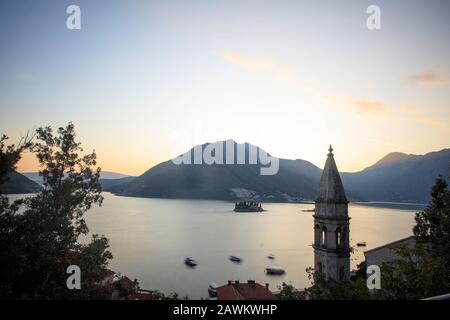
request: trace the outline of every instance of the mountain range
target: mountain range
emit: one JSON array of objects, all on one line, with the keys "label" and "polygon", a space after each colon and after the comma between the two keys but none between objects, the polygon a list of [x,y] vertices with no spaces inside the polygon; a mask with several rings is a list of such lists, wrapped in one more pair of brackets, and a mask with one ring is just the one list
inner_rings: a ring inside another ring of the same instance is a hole
[{"label": "mountain range", "polygon": [[[33,193],[38,192],[42,189],[43,185],[43,180],[38,172],[20,172],[13,171],[8,174],[8,180],[2,185],[0,185],[0,193],[7,194],[14,194]],[[100,175],[100,182],[103,189],[109,188],[116,185],[125,183],[131,181],[134,177],[125,175],[120,173],[113,172],[107,171],[102,171]]]},{"label": "mountain range", "polygon": [[[102,181],[105,182],[105,186],[109,187],[118,183],[122,183],[127,182],[133,177],[119,173],[108,171],[101,171],[100,176],[100,181],[103,187],[103,185]],[[21,172],[22,175],[42,186],[43,185],[43,181],[41,175],[40,177],[38,172]]]},{"label": "mountain range", "polygon": [[[260,168],[264,166],[260,163],[254,164],[187,164],[177,165],[171,160],[163,162],[153,167],[141,175],[124,183],[118,183],[104,189],[120,195],[146,197],[231,200],[248,199],[263,201],[279,201],[286,202],[310,200],[314,199],[321,174],[321,169],[306,160],[298,160],[279,159],[279,172],[275,175],[260,175]],[[341,172],[341,175],[348,198],[352,201],[379,201],[425,203],[430,200],[430,191],[436,177],[440,174],[447,179],[450,175],[450,149],[443,150],[422,155],[416,155],[394,152],[387,155],[373,165],[361,171],[352,173]],[[245,143],[246,160],[250,148],[255,146]],[[233,141],[235,152],[239,144]],[[201,145],[202,151],[210,144]],[[227,156],[225,151],[223,155],[224,163]],[[193,155],[194,148],[187,152]]]},{"label": "mountain range", "polygon": [[360,198],[365,201],[419,202],[426,203],[430,200],[431,188],[436,178],[440,175],[447,179],[450,177],[450,149],[444,149],[440,151],[432,152],[422,155],[417,155],[394,152],[387,155],[373,165],[359,172],[351,173],[343,173],[342,178],[344,186],[355,196]]},{"label": "mountain range", "polygon": [[[260,175],[260,169],[265,166],[260,163],[252,164],[217,164],[209,165],[205,164],[177,165],[171,159],[153,167],[138,177],[133,177],[114,172],[102,171],[100,181],[103,189],[118,195],[165,198],[212,199],[235,201],[241,199],[265,201],[295,202],[314,199],[322,170],[310,162],[303,160],[279,159],[279,172],[274,175]],[[369,201],[427,203],[430,199],[430,189],[439,174],[446,178],[450,177],[450,148],[421,155],[408,154],[397,152],[390,153],[372,165],[361,171],[352,173],[340,172],[349,201]],[[41,190],[42,178],[35,172],[18,173],[10,172],[9,181],[0,187],[1,193],[31,193]],[[250,148],[257,148],[247,143],[241,145],[233,141],[235,160],[238,147],[244,147],[246,160],[248,159]],[[201,144],[201,150],[205,149],[209,144]],[[195,147],[186,153],[193,154]],[[227,157],[225,150],[223,154],[224,161]]]}]

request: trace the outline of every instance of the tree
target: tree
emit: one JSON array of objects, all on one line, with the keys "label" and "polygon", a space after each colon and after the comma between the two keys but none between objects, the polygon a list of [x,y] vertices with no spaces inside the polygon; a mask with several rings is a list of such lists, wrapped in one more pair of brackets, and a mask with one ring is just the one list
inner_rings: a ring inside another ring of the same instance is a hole
[{"label": "tree", "polygon": [[[22,200],[17,200],[10,204],[8,197],[0,194],[0,279],[0,295],[8,295],[9,291],[5,280],[9,276],[8,261],[14,260],[14,252],[10,246],[12,242],[11,235],[15,222],[15,218],[20,207],[23,202]],[[20,140],[17,146],[13,144],[9,145],[5,145],[8,138],[5,134],[0,139],[0,185],[8,181],[8,173],[16,169],[17,164],[21,158],[22,152],[30,148],[32,137],[26,136]]]},{"label": "tree", "polygon": [[[312,281],[312,285],[309,288],[305,289],[305,294],[309,300],[370,300],[380,298],[377,293],[374,294],[369,291],[366,285],[366,280],[365,276],[358,276],[349,282],[338,282],[330,278],[327,279],[322,273],[314,272],[313,268],[307,268],[308,278]],[[365,268],[364,264],[360,264],[359,268]]]},{"label": "tree", "polygon": [[26,136],[20,140],[17,146],[13,144],[11,145],[6,145],[5,143],[8,139],[7,135],[0,136],[0,184],[6,182],[8,173],[16,169],[16,166],[21,157],[22,152],[30,148],[32,144],[31,142],[33,137]]},{"label": "tree", "polygon": [[431,250],[431,255],[435,257],[443,257],[450,267],[450,191],[447,189],[448,185],[445,179],[443,179],[440,175],[436,180],[431,192],[432,199],[430,204],[421,212],[417,213],[415,217],[416,224],[413,229],[414,234],[420,242],[425,242],[430,244]]},{"label": "tree", "polygon": [[386,297],[398,299],[417,299],[450,293],[450,193],[447,182],[440,175],[436,180],[431,192],[432,199],[429,205],[422,211],[417,213],[415,217],[416,224],[413,229],[417,244],[412,248],[400,247],[396,253],[399,258],[382,266],[382,291]]},{"label": "tree", "polygon": [[441,257],[430,255],[430,248],[428,243],[418,243],[413,247],[400,247],[396,249],[396,254],[398,259],[385,263],[381,267],[381,289],[379,295],[385,299],[400,299],[405,300],[416,299],[420,299],[437,295],[448,293],[450,289],[449,274],[448,268],[444,263],[444,259]]},{"label": "tree", "polygon": [[303,291],[299,290],[292,285],[290,284],[286,284],[284,281],[281,286],[277,287],[279,288],[279,293],[276,295],[278,299],[283,300],[306,300],[305,291]]},{"label": "tree", "polygon": [[[21,210],[17,207],[0,212],[0,234],[2,242],[2,250],[0,254],[0,295],[7,298],[53,298],[94,298],[102,294],[101,289],[97,284],[104,277],[108,261],[112,256],[108,249],[108,239],[95,235],[87,246],[78,242],[79,237],[86,235],[89,231],[83,216],[93,205],[102,203],[101,188],[99,181],[100,168],[96,168],[96,156],[95,152],[81,156],[82,151],[81,144],[75,141],[74,125],[70,123],[65,127],[60,127],[55,135],[50,127],[39,128],[36,132],[37,142],[32,145],[31,149],[37,156],[41,169],[39,173],[43,179],[44,189],[35,196],[25,199],[21,205]],[[82,290],[67,290],[66,283],[67,277],[66,270],[69,265],[78,265],[81,270]]]}]

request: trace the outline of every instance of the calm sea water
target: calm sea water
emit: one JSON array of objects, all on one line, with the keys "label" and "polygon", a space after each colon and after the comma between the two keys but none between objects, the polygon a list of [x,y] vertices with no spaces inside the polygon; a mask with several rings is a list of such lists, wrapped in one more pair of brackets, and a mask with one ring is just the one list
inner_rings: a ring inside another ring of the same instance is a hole
[{"label": "calm sea water", "polygon": [[[166,293],[176,292],[182,296],[187,295],[191,298],[207,297],[207,287],[210,280],[220,285],[230,280],[246,281],[251,278],[263,284],[268,282],[273,291],[283,282],[291,283],[300,289],[310,284],[305,269],[313,264],[313,251],[311,246],[313,239],[313,223],[312,212],[302,211],[313,209],[313,204],[264,204],[265,213],[243,213],[237,214],[232,211],[234,203],[220,201],[149,199],[145,198],[119,197],[105,192],[105,200],[102,207],[92,209],[86,217],[91,232],[103,234],[109,238],[114,258],[111,264],[112,269],[139,280],[141,287],[147,289],[158,289]],[[353,268],[364,258],[363,251],[410,235],[414,220],[415,208],[403,209],[351,204],[349,207],[351,244],[356,248],[351,257],[351,264]],[[284,276],[270,276],[265,274],[265,268],[272,265],[282,266],[286,271]],[[193,256],[200,264],[194,269],[185,266],[183,261],[186,256]],[[228,260],[229,255],[237,255],[244,259],[239,265]],[[367,241],[367,247],[362,249],[355,246],[357,241]],[[267,254],[274,254],[277,258],[272,261],[267,258]]]},{"label": "calm sea water", "polygon": [[[180,295],[195,299],[208,296],[207,289],[208,283],[212,281],[220,285],[230,280],[246,281],[251,278],[263,284],[269,282],[271,290],[276,290],[282,282],[290,283],[301,289],[310,285],[305,269],[313,265],[313,251],[311,246],[313,239],[313,223],[312,212],[303,211],[313,209],[314,204],[293,204],[267,203],[262,206],[268,211],[261,213],[233,213],[234,203],[221,201],[156,199],[115,196],[109,193],[104,193],[105,200],[102,207],[94,207],[85,215],[91,233],[103,234],[110,239],[111,250],[114,257],[109,266],[115,271],[139,280],[141,288],[169,293],[175,292]],[[369,205],[349,204],[351,246],[355,246],[351,259],[352,269],[364,258],[362,251],[411,235],[414,222],[414,214],[419,208],[409,206],[381,207],[377,204]],[[270,276],[265,274],[265,268],[272,265],[281,266],[287,271],[284,276]],[[195,268],[186,267],[183,260],[187,256],[193,256],[200,264]],[[237,255],[244,259],[239,265],[228,260],[229,255]],[[363,248],[355,247],[358,241],[367,241],[367,247]],[[266,257],[270,254],[275,254],[276,260],[270,260]]]}]

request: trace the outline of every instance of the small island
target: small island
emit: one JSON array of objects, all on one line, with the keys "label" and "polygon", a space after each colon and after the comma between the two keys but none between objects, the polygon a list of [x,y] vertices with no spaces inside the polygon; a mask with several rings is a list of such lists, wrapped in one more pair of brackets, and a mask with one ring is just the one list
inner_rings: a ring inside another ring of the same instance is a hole
[{"label": "small island", "polygon": [[235,205],[234,211],[237,212],[260,212],[264,211],[260,202],[236,202]]}]

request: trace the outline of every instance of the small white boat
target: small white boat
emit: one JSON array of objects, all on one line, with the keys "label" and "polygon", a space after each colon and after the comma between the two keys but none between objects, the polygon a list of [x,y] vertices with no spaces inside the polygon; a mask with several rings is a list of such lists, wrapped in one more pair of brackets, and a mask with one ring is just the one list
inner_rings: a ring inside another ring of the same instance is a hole
[{"label": "small white boat", "polygon": [[276,275],[280,275],[285,273],[285,271],[284,269],[280,267],[272,266],[273,267],[268,267],[265,269],[267,274]]},{"label": "small white boat", "polygon": [[366,246],[366,242],[365,241],[363,242],[357,242],[357,246],[363,247],[361,246]]},{"label": "small white boat", "polygon": [[274,260],[275,259],[275,255],[274,254],[270,254],[266,257],[269,259]]},{"label": "small white boat", "polygon": [[197,266],[197,264],[198,264],[196,260],[191,257],[187,257],[184,262],[185,262],[185,264],[192,267]]},{"label": "small white boat", "polygon": [[230,260],[234,262],[242,262],[242,258],[235,256],[234,257],[233,255],[229,257]]},{"label": "small white boat", "polygon": [[211,297],[216,297],[217,293],[217,291],[218,285],[213,282],[210,282],[208,286],[208,292]]}]

